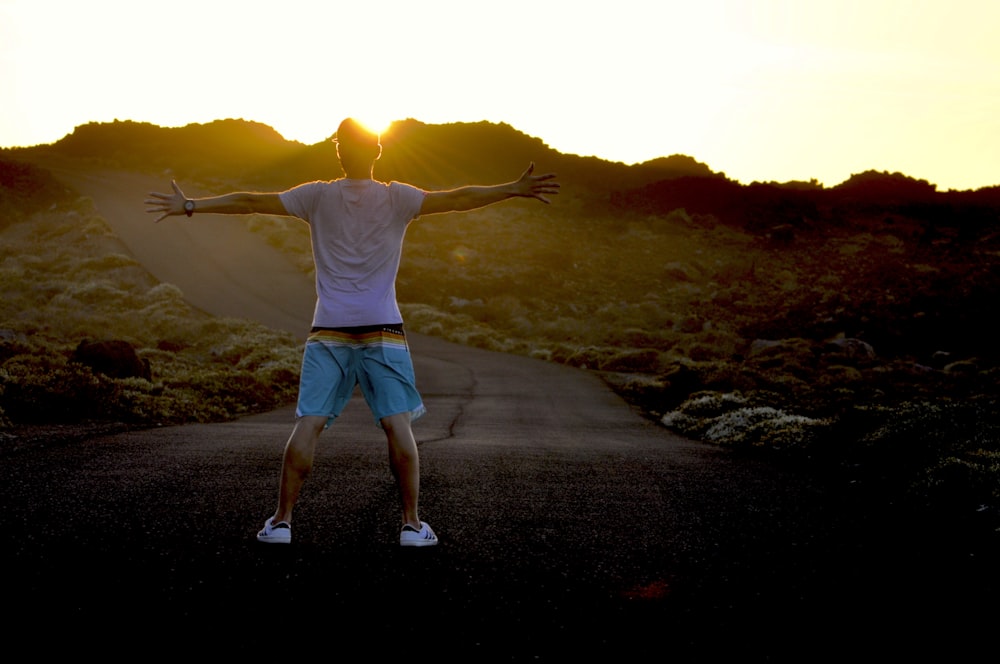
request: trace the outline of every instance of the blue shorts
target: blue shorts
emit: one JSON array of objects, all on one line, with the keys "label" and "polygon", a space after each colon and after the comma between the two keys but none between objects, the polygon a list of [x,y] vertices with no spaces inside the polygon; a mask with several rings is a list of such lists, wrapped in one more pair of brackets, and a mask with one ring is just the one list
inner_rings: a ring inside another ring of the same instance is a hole
[{"label": "blue shorts", "polygon": [[339,329],[314,329],[307,339],[303,356],[296,416],[326,416],[328,427],[342,411],[352,396],[355,386],[359,387],[379,427],[381,418],[402,413],[409,413],[412,422],[427,412],[415,385],[415,376],[411,358],[402,328],[397,325]]}]

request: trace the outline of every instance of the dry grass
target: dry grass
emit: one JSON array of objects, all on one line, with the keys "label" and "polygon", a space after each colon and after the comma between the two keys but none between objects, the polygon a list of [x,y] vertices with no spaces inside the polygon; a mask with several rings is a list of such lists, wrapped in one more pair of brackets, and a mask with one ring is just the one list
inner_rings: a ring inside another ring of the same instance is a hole
[{"label": "dry grass", "polygon": [[[29,217],[4,229],[0,260],[0,405],[0,424],[79,422],[91,420],[116,421],[142,425],[224,420],[248,413],[268,410],[294,399],[301,351],[292,337],[246,321],[210,318],[192,309],[175,286],[156,282],[128,253],[104,221],[94,214],[89,199],[82,198]],[[152,380],[109,378],[71,360],[72,353],[81,340],[110,338],[128,341],[152,367]]]}]

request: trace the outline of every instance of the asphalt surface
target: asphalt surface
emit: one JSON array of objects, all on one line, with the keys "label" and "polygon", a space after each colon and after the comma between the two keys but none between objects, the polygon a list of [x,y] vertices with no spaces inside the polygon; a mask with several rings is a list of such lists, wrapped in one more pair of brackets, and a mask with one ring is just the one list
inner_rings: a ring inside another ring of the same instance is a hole
[{"label": "asphalt surface", "polygon": [[430,413],[415,425],[423,467],[421,513],[442,540],[434,549],[403,550],[397,544],[399,512],[383,439],[359,396],[323,439],[296,513],[291,546],[259,544],[253,535],[273,509],[280,455],[293,420],[290,408],[229,423],[0,441],[0,496],[4,507],[5,637],[29,641],[32,656],[90,653],[109,659],[164,656],[325,656],[352,661],[374,658],[458,661],[559,661],[612,658],[616,661],[816,661],[939,654],[951,661],[971,661],[993,638],[996,625],[996,567],[946,531],[920,529],[851,500],[850,491],[791,468],[677,437],[634,412],[596,377],[586,372],[529,359],[476,350],[416,335],[411,338],[419,384]]}]

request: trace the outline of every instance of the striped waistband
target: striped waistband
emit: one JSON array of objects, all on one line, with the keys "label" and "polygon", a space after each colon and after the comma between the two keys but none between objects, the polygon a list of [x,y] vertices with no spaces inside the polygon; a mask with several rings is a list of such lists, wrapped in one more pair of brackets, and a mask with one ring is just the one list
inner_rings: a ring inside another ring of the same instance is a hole
[{"label": "striped waistband", "polygon": [[353,328],[313,328],[307,338],[307,342],[317,342],[334,345],[356,347],[371,347],[388,345],[406,348],[405,335],[401,326],[395,325],[385,325],[383,326],[369,326]]}]

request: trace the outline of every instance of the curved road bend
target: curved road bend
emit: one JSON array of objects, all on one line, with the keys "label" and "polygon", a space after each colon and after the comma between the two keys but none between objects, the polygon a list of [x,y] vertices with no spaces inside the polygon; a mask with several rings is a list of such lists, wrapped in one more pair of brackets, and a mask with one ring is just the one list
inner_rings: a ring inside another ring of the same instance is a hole
[{"label": "curved road bend", "polygon": [[[159,281],[178,286],[192,305],[213,315],[258,320],[276,329],[289,330],[303,339],[313,312],[315,291],[312,280],[257,235],[247,231],[245,217],[221,215],[198,215],[192,218],[172,217],[156,224],[153,216],[145,212],[144,200],[149,191],[170,191],[170,178],[125,172],[79,170],[71,161],[59,161],[47,165],[56,177],[93,201],[97,211],[110,225],[140,263]],[[200,192],[179,182],[189,196],[211,195],[216,192]]]},{"label": "curved road bend", "polygon": [[[210,654],[372,656],[459,661],[562,661],[581,655],[627,661],[710,661],[737,655],[741,661],[813,661],[859,653],[900,655],[939,646],[952,654],[973,643],[980,613],[965,610],[969,589],[961,580],[926,573],[940,562],[913,545],[929,535],[906,533],[886,522],[863,528],[807,476],[677,437],[645,420],[587,372],[523,358],[481,351],[415,335],[411,343],[429,415],[415,425],[423,464],[422,516],[436,527],[442,543],[434,549],[402,551],[396,545],[397,505],[381,435],[358,397],[324,438],[296,515],[293,546],[261,546],[252,537],[273,506],[280,452],[293,418],[289,408],[224,424],[191,425],[3,447],[2,480],[9,637],[40,627],[46,635],[29,645],[38,654],[98,648],[101,654],[196,652]],[[161,280],[182,284],[192,272],[174,257],[193,255],[206,245],[177,224],[153,226],[141,209],[148,184],[128,176],[71,179]],[[309,311],[294,281],[271,255],[267,247],[245,247],[259,258],[222,265],[204,257],[197,280],[227,285],[198,304],[207,311],[232,315],[221,302],[238,290],[248,294],[243,313],[278,327],[305,325]],[[225,244],[253,244],[248,238],[225,237]]]}]

